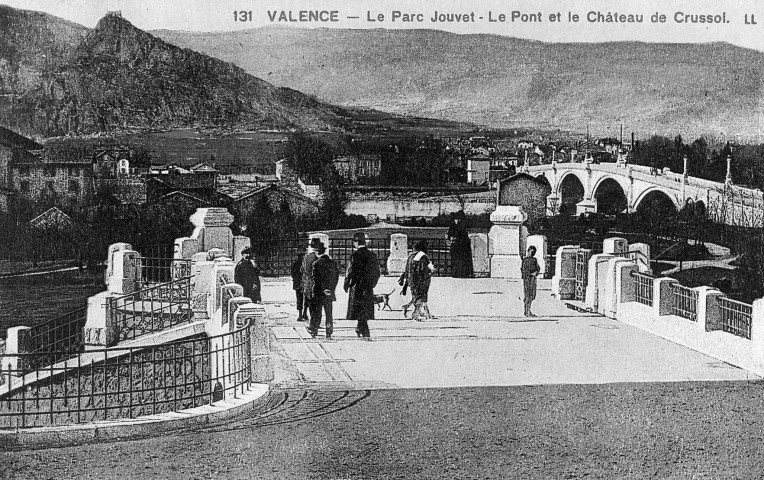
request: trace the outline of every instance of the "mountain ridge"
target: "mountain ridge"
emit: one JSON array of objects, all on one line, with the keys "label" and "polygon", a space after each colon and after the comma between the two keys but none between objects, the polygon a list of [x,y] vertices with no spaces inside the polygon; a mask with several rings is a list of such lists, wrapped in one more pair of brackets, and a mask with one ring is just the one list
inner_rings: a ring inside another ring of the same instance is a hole
[{"label": "mountain ridge", "polygon": [[193,127],[249,130],[302,128],[320,130],[341,130],[347,120],[348,112],[287,87],[277,87],[246,72],[234,64],[174,45],[136,27],[118,14],[107,14],[92,30],[44,13],[5,8],[0,9],[0,24],[7,27],[0,32],[0,58],[5,66],[0,72],[0,123],[28,135],[40,136],[83,135],[143,130]]},{"label": "mountain ridge", "polygon": [[449,119],[502,127],[522,125],[583,131],[589,124],[594,132],[611,135],[621,122],[643,136],[651,133],[759,137],[764,136],[763,52],[720,42],[700,44],[654,43],[632,41],[593,43],[549,43],[488,34],[456,34],[435,30],[397,30],[305,29],[269,26],[233,32],[195,32],[155,31],[157,35],[178,45],[192,47],[232,62],[278,85],[286,85],[308,92],[325,101],[349,107],[363,105],[392,113]]}]

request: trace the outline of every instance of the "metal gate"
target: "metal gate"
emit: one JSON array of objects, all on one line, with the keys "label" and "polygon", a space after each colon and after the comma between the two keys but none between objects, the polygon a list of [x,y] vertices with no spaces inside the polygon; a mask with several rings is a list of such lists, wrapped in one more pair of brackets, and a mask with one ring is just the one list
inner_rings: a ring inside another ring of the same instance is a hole
[{"label": "metal gate", "polygon": [[584,302],[586,293],[586,288],[588,280],[588,264],[592,254],[592,250],[579,248],[576,255],[575,274],[575,300]]}]

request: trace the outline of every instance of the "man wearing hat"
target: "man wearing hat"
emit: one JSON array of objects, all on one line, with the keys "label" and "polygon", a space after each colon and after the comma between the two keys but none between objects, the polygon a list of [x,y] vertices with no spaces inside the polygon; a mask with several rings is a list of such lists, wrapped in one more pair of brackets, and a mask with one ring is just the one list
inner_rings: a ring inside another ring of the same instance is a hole
[{"label": "man wearing hat", "polygon": [[255,303],[261,303],[261,285],[259,277],[259,272],[251,248],[245,248],[242,252],[242,258],[237,264],[234,271],[234,282],[243,287],[243,297],[249,297]]},{"label": "man wearing hat", "polygon": [[310,319],[312,322],[314,316],[315,308],[313,308],[314,293],[313,264],[318,257],[314,250],[323,244],[318,238],[315,237],[310,239],[307,252],[303,257],[301,269],[302,279],[303,301],[306,306],[311,318]]},{"label": "man wearing hat", "polygon": [[349,293],[347,319],[357,321],[356,333],[359,337],[370,338],[370,333],[367,321],[374,318],[374,295],[373,290],[380,276],[379,264],[376,255],[366,248],[366,238],[364,233],[356,233],[353,238],[353,242],[355,250],[351,255],[344,283],[344,290]]}]

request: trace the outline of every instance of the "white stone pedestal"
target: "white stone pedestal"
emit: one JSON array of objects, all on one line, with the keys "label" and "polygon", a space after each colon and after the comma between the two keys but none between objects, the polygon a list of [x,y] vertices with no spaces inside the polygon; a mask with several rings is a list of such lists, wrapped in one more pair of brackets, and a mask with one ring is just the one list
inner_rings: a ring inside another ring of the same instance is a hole
[{"label": "white stone pedestal", "polygon": [[392,234],[390,238],[390,254],[387,260],[387,268],[389,276],[400,276],[405,270],[408,257],[408,243],[407,235],[403,234]]},{"label": "white stone pedestal", "polygon": [[524,251],[527,235],[527,230],[523,228],[522,224],[527,219],[527,215],[521,206],[505,206],[499,205],[489,218],[494,224],[489,233],[489,241],[492,246],[492,254],[490,258],[491,278],[520,278],[522,258],[520,253]]}]

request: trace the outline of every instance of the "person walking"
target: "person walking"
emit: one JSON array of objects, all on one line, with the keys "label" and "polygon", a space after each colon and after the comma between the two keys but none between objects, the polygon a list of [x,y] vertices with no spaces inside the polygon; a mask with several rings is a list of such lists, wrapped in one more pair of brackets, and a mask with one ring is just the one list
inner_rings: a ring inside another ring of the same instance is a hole
[{"label": "person walking", "polygon": [[307,302],[304,302],[302,279],[302,262],[306,254],[305,250],[305,246],[301,245],[298,248],[298,254],[291,266],[291,270],[292,286],[295,293],[298,316],[297,321],[303,322],[307,320],[308,316],[308,307]]},{"label": "person walking", "polygon": [[370,339],[370,333],[368,321],[374,318],[374,295],[373,290],[379,280],[380,274],[378,260],[375,254],[367,249],[365,233],[356,233],[353,238],[354,251],[351,255],[344,282],[344,291],[349,293],[348,306],[346,318],[350,320],[357,320],[356,334],[366,339]]},{"label": "person walking", "polygon": [[[404,271],[399,278],[398,283],[402,288],[400,295],[405,296],[410,286],[411,268],[411,264],[417,252],[415,250],[408,256],[404,270]],[[402,307],[404,318],[407,318],[408,309],[412,307],[415,303],[415,299],[413,294],[411,298],[407,303],[405,303]]]},{"label": "person walking", "polygon": [[330,258],[326,251],[326,248],[323,243],[314,248],[318,259],[313,263],[312,272],[314,285],[313,300],[311,307],[314,311],[310,314],[311,320],[307,329],[312,338],[316,336],[321,322],[322,314],[322,309],[325,314],[325,333],[327,339],[331,339],[333,332],[333,302],[336,300],[335,291],[339,278],[338,268],[336,262]]},{"label": "person walking", "polygon": [[317,238],[312,238],[309,243],[307,252],[303,258],[301,266],[303,299],[304,307],[312,316],[311,303],[313,299],[314,286],[312,274],[313,270],[312,271],[313,262],[318,258],[314,250],[322,242]]},{"label": "person walking", "polygon": [[535,317],[531,310],[531,305],[536,296],[537,282],[537,276],[540,270],[538,262],[535,256],[537,247],[531,246],[527,250],[527,255],[523,258],[521,266],[521,276],[523,281],[524,293],[524,315],[527,317]]},{"label": "person walking", "polygon": [[417,321],[422,321],[422,315],[427,319],[433,318],[429,310],[427,303],[432,274],[434,270],[434,266],[430,261],[427,255],[428,246],[426,240],[419,240],[414,246],[414,252],[410,269],[410,285],[415,309],[411,318]]},{"label": "person walking", "polygon": [[259,271],[256,263],[253,257],[252,249],[248,247],[241,251],[242,257],[235,267],[234,272],[234,282],[243,287],[243,297],[249,297],[255,303],[261,303],[261,285],[259,277]]},{"label": "person walking", "polygon": [[450,252],[453,271],[451,277],[458,278],[463,278],[472,277],[474,272],[472,258],[471,243],[468,232],[463,222],[466,217],[463,211],[458,211],[454,216],[453,224],[449,228],[447,235],[450,245]]}]

